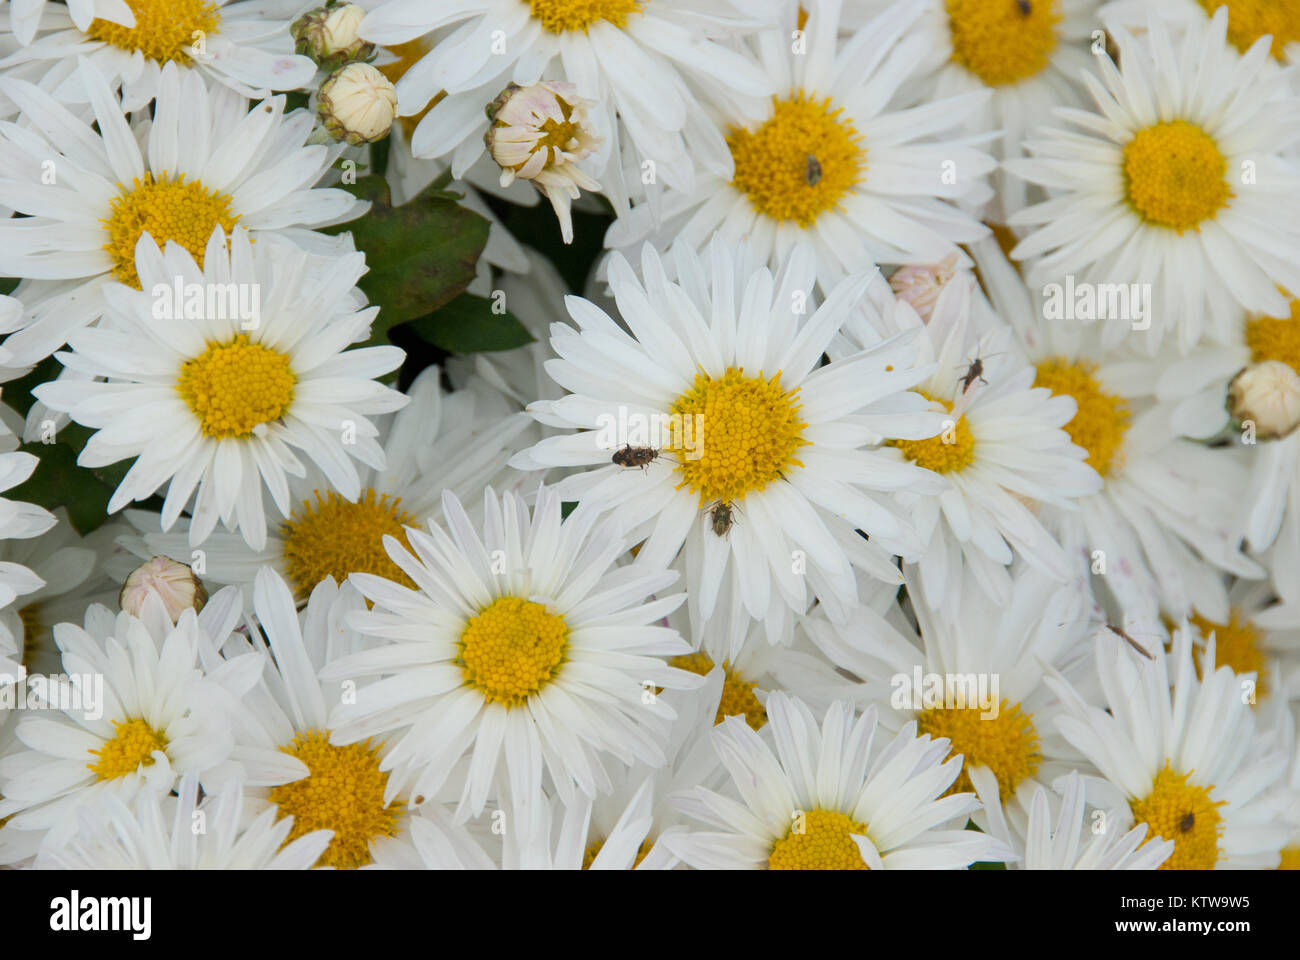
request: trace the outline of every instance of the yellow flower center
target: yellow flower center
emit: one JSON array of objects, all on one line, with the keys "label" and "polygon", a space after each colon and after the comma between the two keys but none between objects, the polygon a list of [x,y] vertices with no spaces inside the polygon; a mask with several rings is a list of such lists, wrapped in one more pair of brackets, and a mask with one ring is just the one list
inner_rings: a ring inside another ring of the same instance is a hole
[{"label": "yellow flower center", "polygon": [[[1250,620],[1242,616],[1240,610],[1234,608],[1230,612],[1230,618],[1227,624],[1213,622],[1195,612],[1188,618],[1201,632],[1206,639],[1212,631],[1216,637],[1216,667],[1226,665],[1239,674],[1253,672],[1257,674],[1255,691],[1258,698],[1266,694],[1266,681],[1265,660],[1260,633]],[[1200,659],[1196,659],[1196,668],[1199,677],[1202,670]]]},{"label": "yellow flower center", "polygon": [[1285,847],[1281,852],[1281,861],[1277,869],[1282,870],[1300,870],[1300,846],[1293,846]]},{"label": "yellow flower center", "polygon": [[1292,299],[1290,316],[1281,318],[1257,317],[1247,321],[1244,340],[1251,352],[1252,362],[1278,361],[1288,364],[1300,375],[1300,300]]},{"label": "yellow flower center", "polygon": [[141,287],[134,260],[135,248],[143,232],[148,232],[161,250],[170,239],[185,248],[202,269],[206,244],[218,224],[229,234],[240,218],[231,212],[232,197],[207,189],[198,181],[185,182],[185,174],[169,180],[165,172],[157,181],[150,171],[142,179],[137,178],[130,189],[119,185],[121,193],[111,200],[112,215],[103,221],[110,240],[104,247],[114,260],[112,274],[119,281],[137,289]]},{"label": "yellow flower center", "polygon": [[1002,801],[1012,796],[1017,785],[1036,772],[1041,760],[1038,737],[1030,714],[1023,712],[1019,704],[1010,704],[1003,699],[996,717],[985,717],[980,706],[947,708],[940,706],[925,711],[918,716],[918,734],[929,734],[934,738],[946,737],[952,742],[949,756],[960,754],[964,756],[963,770],[946,794],[974,791],[967,770],[974,765],[987,766],[996,777]]},{"label": "yellow flower center", "polygon": [[806,229],[823,213],[837,207],[840,201],[861,179],[867,151],[860,143],[860,136],[848,120],[841,117],[842,108],[832,108],[830,97],[819,101],[798,90],[785,100],[774,98],[773,116],[754,131],[737,127],[730,129],[726,139],[734,160],[733,186],[746,195],[757,212],[780,221],[791,221]]},{"label": "yellow flower center", "polygon": [[[432,41],[426,35],[403,43],[383,48],[399,58],[395,62],[375,67],[395,86],[410,68],[432,50]],[[398,118],[408,139],[425,115],[446,96],[446,90],[438,92],[422,110],[412,116],[403,116]]]},{"label": "yellow flower center", "polygon": [[1279,60],[1284,60],[1284,48],[1288,43],[1300,42],[1300,7],[1292,0],[1198,0],[1210,17],[1223,5],[1229,8],[1228,39],[1240,51],[1244,53],[1262,36],[1268,35],[1272,37],[1272,55]]},{"label": "yellow flower center", "polygon": [[155,762],[151,754],[157,750],[166,751],[168,742],[164,734],[154,729],[143,718],[113,722],[115,732],[113,738],[107,741],[101,749],[88,751],[99,759],[86,765],[94,773],[100,781],[110,780],[135,773],[141,765],[150,766]]},{"label": "yellow flower center", "polygon": [[1112,467],[1119,466],[1122,446],[1131,418],[1128,403],[1124,398],[1104,391],[1096,375],[1096,365],[1086,361],[1071,362],[1059,357],[1042,361],[1037,366],[1035,386],[1047,388],[1055,395],[1070,395],[1077,401],[1077,413],[1064,428],[1074,443],[1088,452],[1087,462],[1104,478],[1108,475]]},{"label": "yellow flower center", "polygon": [[1155,124],[1139,130],[1123,151],[1123,172],[1127,198],[1131,206],[1146,222],[1182,233],[1217,215],[1233,195],[1226,179],[1227,162],[1213,138],[1198,126],[1183,120]]},{"label": "yellow flower center", "polygon": [[103,19],[94,19],[86,31],[91,39],[104,42],[130,52],[138,51],[148,58],[160,62],[174,61],[188,66],[193,62],[188,51],[191,46],[202,48],[207,38],[217,33],[222,22],[219,9],[213,0],[125,0],[135,16],[136,26],[131,28]]},{"label": "yellow flower center", "polygon": [[257,343],[250,343],[246,334],[239,334],[233,341],[223,344],[211,344],[202,355],[184,363],[177,385],[178,392],[200,421],[204,435],[216,439],[248,437],[256,426],[281,418],[291,404],[296,378],[289,366],[290,357]]},{"label": "yellow flower center", "polygon": [[278,807],[278,819],[293,815],[294,821],[286,844],[308,833],[323,829],[334,830],[334,837],[316,865],[353,870],[372,862],[369,845],[373,839],[396,836],[404,804],[398,800],[386,806],[383,800],[389,774],[380,771],[378,749],[368,741],[341,746],[330,745],[328,732],[314,729],[296,735],[291,745],[280,748],[304,763],[310,771],[308,777],[272,788],[269,799]]},{"label": "yellow flower center", "polygon": [[1148,843],[1156,836],[1174,841],[1175,851],[1159,869],[1164,870],[1214,869],[1219,857],[1218,841],[1222,828],[1222,819],[1218,809],[1225,801],[1212,801],[1211,789],[1188,783],[1189,774],[1175,774],[1167,760],[1165,766],[1156,776],[1151,793],[1144,799],[1131,801],[1130,806],[1136,821],[1148,825]]},{"label": "yellow flower center", "polygon": [[815,809],[795,817],[789,832],[775,843],[768,861],[769,870],[865,870],[869,868],[851,834],[867,835],[866,826],[837,811]]},{"label": "yellow flower center", "polygon": [[[598,840],[588,845],[585,850],[582,867],[583,870],[589,870],[596,857],[604,846],[605,840]],[[633,868],[638,867],[653,847],[655,842],[654,837],[647,837],[640,846],[634,860]]]},{"label": "yellow flower center", "polygon": [[[761,729],[767,722],[766,710],[754,692],[756,682],[748,681],[731,667],[727,661],[723,665],[725,679],[721,698],[715,718],[715,725],[730,716],[743,716],[750,727],[756,730]],[[715,664],[707,654],[702,652],[674,657],[669,660],[670,665],[705,677],[713,668]]]},{"label": "yellow flower center", "polygon": [[801,435],[807,424],[799,418],[798,389],[786,392],[780,385],[780,371],[770,378],[744,376],[743,369],[729,368],[720,380],[697,373],[693,385],[674,402],[669,414],[681,415],[684,435],[697,423],[690,450],[687,436],[674,436],[664,449],[676,454],[682,479],[679,485],[699,494],[701,507],[716,502],[729,504],[752,491],[762,490],[792,467],[804,465],[794,456],[798,448],[808,443]]},{"label": "yellow flower center", "polygon": [[528,0],[533,18],[541,22],[543,29],[556,34],[574,31],[586,32],[590,26],[600,20],[605,20],[621,29],[625,28],[630,15],[640,11],[643,0]]},{"label": "yellow flower center", "polygon": [[466,684],[482,692],[489,702],[502,703],[509,707],[519,707],[554,679],[563,661],[568,641],[568,627],[562,616],[549,612],[542,604],[507,595],[498,598],[469,621],[462,635],[459,663]]},{"label": "yellow flower center", "polygon": [[945,0],[953,44],[953,60],[974,74],[988,86],[1010,85],[1037,75],[1047,67],[1058,44],[1057,27],[1061,20],[1056,0]]},{"label": "yellow flower center", "polygon": [[[922,467],[940,473],[959,472],[975,461],[975,440],[964,415],[953,422],[945,421],[943,432],[935,437],[921,440],[896,440],[892,442],[907,458]],[[928,399],[943,406],[946,411],[951,412],[951,405],[935,398],[923,391],[919,391]]]},{"label": "yellow flower center", "polygon": [[299,597],[305,597],[328,575],[340,584],[352,572],[362,572],[377,575],[414,589],[415,585],[389,557],[383,543],[383,536],[391,535],[407,546],[404,527],[414,525],[417,519],[400,509],[400,497],[390,501],[387,495],[378,496],[373,489],[366,489],[357,503],[349,502],[333,490],[324,494],[314,490],[315,504],[304,501],[282,528],[284,568]]}]

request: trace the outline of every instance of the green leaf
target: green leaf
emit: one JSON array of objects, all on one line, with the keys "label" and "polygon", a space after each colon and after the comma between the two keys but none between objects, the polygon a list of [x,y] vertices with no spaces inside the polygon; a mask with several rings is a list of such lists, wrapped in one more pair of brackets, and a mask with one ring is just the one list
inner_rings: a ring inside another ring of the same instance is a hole
[{"label": "green leaf", "polygon": [[465,293],[457,297],[435,312],[411,322],[410,327],[425,341],[452,353],[462,354],[513,349],[532,342],[533,338],[513,314],[506,310],[493,311],[493,302],[485,298]]},{"label": "green leaf", "polygon": [[372,303],[381,307],[372,331],[371,342],[384,342],[390,327],[427,315],[462,293],[475,276],[475,266],[487,239],[489,222],[478,214],[459,205],[460,195],[430,188],[403,206],[392,207],[387,181],[381,176],[366,176],[343,188],[372,203],[369,213],[358,219],[323,230],[328,233],[351,232],[357,248],[365,252],[369,269],[358,284]]},{"label": "green leaf", "polygon": [[40,462],[28,481],[4,493],[8,499],[33,503],[51,510],[62,505],[67,508],[71,526],[84,537],[108,520],[107,508],[113,488],[102,482],[93,471],[78,467],[76,463],[77,452],[67,443],[60,442],[52,444],[23,444],[21,449],[38,457]]}]

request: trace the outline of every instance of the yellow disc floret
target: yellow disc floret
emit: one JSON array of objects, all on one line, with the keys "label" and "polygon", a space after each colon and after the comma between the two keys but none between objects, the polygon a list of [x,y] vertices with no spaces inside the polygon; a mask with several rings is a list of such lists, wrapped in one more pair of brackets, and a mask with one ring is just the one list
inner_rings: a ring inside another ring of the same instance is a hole
[{"label": "yellow disc floret", "polygon": [[639,11],[644,0],[528,0],[533,18],[539,21],[544,29],[552,33],[562,33],[575,31],[586,32],[590,26],[603,19],[621,29],[626,27],[629,16]]},{"label": "yellow disc floret", "polygon": [[189,251],[199,268],[203,266],[205,247],[218,224],[229,234],[240,218],[231,212],[232,199],[228,195],[206,189],[199,180],[186,181],[184,173],[175,179],[168,179],[165,171],[157,180],[150,171],[142,178],[135,179],[131,188],[121,187],[121,193],[111,200],[111,215],[102,221],[110,238],[104,247],[115,262],[111,273],[119,281],[140,290],[140,282],[135,265],[135,250],[142,233],[147,231],[162,250],[170,240]]},{"label": "yellow disc floret", "polygon": [[767,866],[772,870],[865,870],[869,868],[851,834],[867,835],[866,826],[841,812],[821,809],[814,809],[794,816],[790,832],[775,842]]},{"label": "yellow disc floret", "polygon": [[125,0],[135,16],[136,26],[128,27],[103,19],[93,19],[86,32],[91,39],[101,41],[130,52],[139,51],[144,57],[160,62],[174,61],[184,65],[191,65],[190,49],[197,46],[201,52],[206,40],[217,33],[222,22],[218,6],[213,0]]},{"label": "yellow disc floret", "polygon": [[239,438],[250,436],[255,427],[279,419],[291,405],[296,377],[290,370],[290,357],[257,343],[250,343],[247,334],[240,334],[233,340],[224,344],[211,344],[203,354],[183,365],[177,385],[178,392],[200,421],[203,434],[214,439]]},{"label": "yellow disc floret", "polygon": [[1221,6],[1227,6],[1229,11],[1227,39],[1243,54],[1261,37],[1267,35],[1272,37],[1271,54],[1279,61],[1285,61],[1284,49],[1288,43],[1300,42],[1300,5],[1293,0],[1198,0],[1208,15],[1212,16]]},{"label": "yellow disc floret", "polygon": [[1088,452],[1087,462],[1104,478],[1112,468],[1120,465],[1120,455],[1131,417],[1127,401],[1120,396],[1104,391],[1096,374],[1096,365],[1084,360],[1072,362],[1062,358],[1051,358],[1038,363],[1035,386],[1049,389],[1053,394],[1073,396],[1077,404],[1077,413],[1064,428],[1074,443]]},{"label": "yellow disc floret", "polygon": [[1156,124],[1139,130],[1123,151],[1123,174],[1128,203],[1146,222],[1182,233],[1217,215],[1233,196],[1226,178],[1227,161],[1213,138],[1198,126],[1183,119]]},{"label": "yellow disc floret", "polygon": [[[975,440],[964,415],[954,421],[950,419],[944,422],[944,429],[938,436],[921,440],[896,440],[892,442],[907,458],[922,467],[940,473],[959,472],[975,461]],[[941,404],[946,411],[951,411],[951,406],[922,391],[922,395],[933,402]]]},{"label": "yellow disc floret", "polygon": [[[1227,665],[1237,674],[1254,672],[1257,676],[1255,690],[1258,697],[1266,694],[1266,680],[1265,659],[1260,632],[1249,619],[1243,616],[1240,610],[1233,607],[1227,624],[1211,621],[1196,612],[1189,619],[1207,640],[1212,631],[1216,638],[1216,667]],[[1196,667],[1199,677],[1202,669],[1200,659],[1196,658]]]},{"label": "yellow disc floret", "polygon": [[1274,361],[1286,363],[1300,375],[1300,299],[1292,299],[1290,306],[1290,316],[1278,318],[1260,316],[1249,320],[1246,325],[1244,339],[1251,352],[1251,360],[1255,363]]},{"label": "yellow disc floret", "polygon": [[305,597],[328,575],[340,583],[352,572],[369,573],[414,588],[414,584],[387,554],[383,541],[384,535],[391,535],[407,546],[404,527],[416,524],[415,518],[400,508],[401,499],[378,494],[372,489],[366,489],[356,503],[350,502],[334,491],[314,491],[315,504],[304,500],[284,525],[282,533],[285,570],[298,596]]},{"label": "yellow disc floret", "polygon": [[[715,379],[698,372],[693,385],[674,402],[669,413],[681,416],[683,428],[664,449],[676,455],[682,480],[678,485],[699,494],[701,507],[716,502],[729,504],[753,491],[761,490],[794,467],[804,466],[794,455],[806,443],[801,434],[806,425],[799,417],[798,390],[787,391],[782,388],[780,371],[770,378],[745,376],[743,369],[729,368],[721,378]],[[691,424],[696,424],[692,444],[686,442]]]},{"label": "yellow disc floret", "polygon": [[1057,0],[945,0],[953,44],[953,60],[974,74],[987,86],[1001,86],[1014,84],[1037,75],[1047,67],[1058,44],[1057,28],[1061,20]]},{"label": "yellow disc floret", "polygon": [[964,758],[963,770],[947,794],[973,791],[967,769],[978,764],[988,767],[996,777],[1001,798],[1011,797],[1019,783],[1036,772],[1041,761],[1039,739],[1030,714],[1024,712],[1019,704],[1010,704],[1004,699],[995,717],[978,706],[947,707],[941,706],[928,709],[918,716],[918,734],[930,734],[934,738],[947,737],[951,742],[950,755],[962,754]]},{"label": "yellow disc floret", "polygon": [[[730,666],[729,662],[724,662],[724,685],[714,723],[720,723],[728,716],[743,716],[750,727],[756,730],[761,729],[767,722],[766,710],[755,694],[756,683],[747,680]],[[669,660],[670,665],[705,677],[715,666],[714,662],[704,651],[675,657]]]},{"label": "yellow disc floret", "polygon": [[1281,858],[1280,863],[1277,869],[1282,870],[1300,870],[1300,846],[1292,846],[1285,847],[1281,852]]},{"label": "yellow disc floret", "polygon": [[1182,870],[1213,869],[1219,859],[1218,841],[1222,828],[1222,819],[1218,809],[1224,802],[1211,799],[1211,788],[1188,783],[1190,774],[1176,774],[1167,760],[1164,767],[1155,777],[1152,790],[1144,799],[1131,801],[1130,806],[1136,821],[1148,825],[1148,843],[1156,836],[1174,841],[1175,851],[1159,869],[1166,870]]},{"label": "yellow disc floret", "polygon": [[462,635],[459,661],[466,684],[482,692],[488,701],[512,707],[520,706],[554,679],[563,661],[568,641],[568,627],[563,617],[550,612],[541,604],[512,596],[501,596],[469,621]]},{"label": "yellow disc floret", "polygon": [[166,736],[152,727],[144,719],[113,721],[115,734],[101,749],[89,751],[91,755],[98,757],[97,761],[87,764],[88,769],[94,772],[99,780],[111,780],[136,772],[141,765],[150,767],[155,761],[151,754],[155,751],[166,751],[168,743]]},{"label": "yellow disc floret", "polygon": [[274,787],[269,798],[278,808],[277,820],[292,815],[294,819],[286,844],[308,833],[323,829],[334,830],[334,837],[316,865],[352,870],[372,862],[369,845],[373,839],[396,836],[404,805],[399,801],[383,804],[388,773],[380,771],[378,749],[368,741],[339,746],[330,744],[328,732],[313,729],[296,735],[292,744],[280,748],[306,765],[310,773],[302,779]]},{"label": "yellow disc floret", "polygon": [[860,181],[867,156],[858,133],[842,114],[842,108],[833,108],[830,98],[818,100],[799,91],[784,99],[774,99],[773,116],[756,129],[731,128],[726,139],[734,161],[733,185],[744,194],[759,213],[780,221],[791,221],[807,229],[821,214],[837,207],[844,196]]}]

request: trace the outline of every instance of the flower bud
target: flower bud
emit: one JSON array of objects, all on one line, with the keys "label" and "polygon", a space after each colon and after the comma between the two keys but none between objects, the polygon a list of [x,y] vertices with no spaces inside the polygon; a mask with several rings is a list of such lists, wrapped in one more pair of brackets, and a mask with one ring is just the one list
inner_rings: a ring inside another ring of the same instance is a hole
[{"label": "flower bud", "polygon": [[331,4],[304,13],[291,27],[296,53],[311,57],[325,72],[332,72],[348,62],[366,60],[374,55],[375,45],[358,37],[358,28],[367,13],[363,7],[352,3]]},{"label": "flower bud", "polygon": [[950,254],[938,264],[903,266],[890,277],[890,285],[897,298],[910,304],[926,324],[930,321],[934,307],[943,288],[955,276],[957,265],[957,254]]},{"label": "flower bud", "polygon": [[1280,439],[1292,433],[1300,424],[1300,376],[1289,364],[1279,361],[1265,361],[1247,366],[1238,373],[1229,384],[1226,408],[1237,423],[1254,422],[1256,438],[1260,440]]},{"label": "flower bud", "polygon": [[397,112],[397,95],[393,84],[377,69],[369,64],[354,62],[337,69],[319,87],[317,110],[325,129],[334,139],[354,145],[381,140],[388,135]]},{"label": "flower bud", "polygon": [[559,82],[542,82],[525,88],[511,83],[487,109],[491,125],[485,137],[485,143],[492,158],[501,168],[500,185],[509,186],[516,178],[531,180],[539,191],[550,200],[560,223],[565,244],[571,242],[573,236],[569,202],[579,197],[582,189],[600,190],[600,184],[581,170],[576,163],[594,153],[602,141],[589,130],[587,110],[594,102],[577,96],[574,84]]},{"label": "flower bud", "polygon": [[155,556],[129,573],[119,595],[119,606],[125,612],[138,617],[149,594],[155,594],[162,600],[169,618],[174,622],[185,609],[201,610],[207,599],[206,590],[189,566],[164,556]]}]

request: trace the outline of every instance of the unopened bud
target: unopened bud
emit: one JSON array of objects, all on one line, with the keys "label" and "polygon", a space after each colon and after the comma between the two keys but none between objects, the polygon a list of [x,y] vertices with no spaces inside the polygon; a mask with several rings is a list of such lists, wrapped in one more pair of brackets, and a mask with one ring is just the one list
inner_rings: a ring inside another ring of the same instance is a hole
[{"label": "unopened bud", "polygon": [[311,57],[321,69],[331,72],[349,62],[368,60],[375,52],[375,45],[358,37],[358,27],[366,15],[366,9],[354,3],[340,3],[314,9],[302,15],[290,26],[297,53]]},{"label": "unopened bud", "polygon": [[148,596],[153,593],[162,600],[169,618],[174,622],[185,609],[201,610],[207,599],[206,591],[189,566],[164,556],[155,556],[128,574],[119,596],[119,607],[134,616],[139,616]]},{"label": "unopened bud", "polygon": [[1295,431],[1300,424],[1300,376],[1289,364],[1279,361],[1265,361],[1247,366],[1236,375],[1229,384],[1226,408],[1238,423],[1252,421],[1255,426],[1255,437],[1260,440],[1280,439]]},{"label": "unopened bud", "polygon": [[388,135],[397,112],[397,95],[393,84],[377,69],[369,64],[353,62],[342,67],[330,75],[319,87],[317,111],[325,129],[334,139],[354,145],[381,140]]},{"label": "unopened bud", "polygon": [[925,323],[930,321],[934,307],[943,288],[955,276],[957,265],[957,254],[949,254],[939,264],[903,266],[890,277],[890,285],[896,297],[910,304]]},{"label": "unopened bud", "polygon": [[527,88],[511,83],[487,109],[491,125],[484,139],[491,157],[501,168],[500,185],[509,186],[516,178],[531,180],[539,191],[550,200],[560,223],[564,241],[569,244],[573,238],[570,203],[581,195],[581,189],[600,190],[600,184],[581,170],[576,163],[597,151],[602,139],[590,132],[586,109],[595,102],[577,96],[575,84],[556,82],[540,82]]}]

